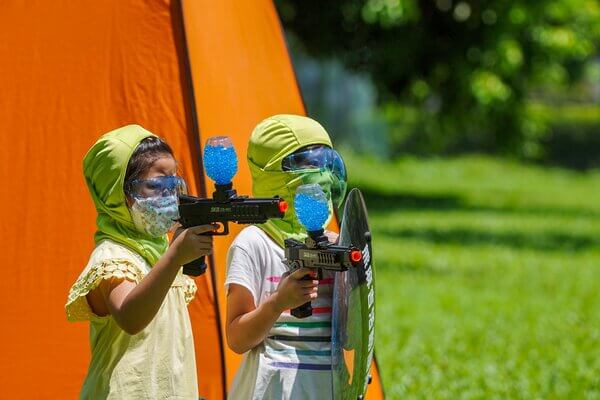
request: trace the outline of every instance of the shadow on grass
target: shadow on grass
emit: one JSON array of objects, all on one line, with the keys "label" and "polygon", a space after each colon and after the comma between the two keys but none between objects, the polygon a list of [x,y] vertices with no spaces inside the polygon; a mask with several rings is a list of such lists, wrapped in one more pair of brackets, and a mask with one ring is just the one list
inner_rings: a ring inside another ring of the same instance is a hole
[{"label": "shadow on grass", "polygon": [[552,251],[557,250],[569,252],[585,250],[594,247],[600,247],[600,239],[591,236],[573,235],[557,232],[547,232],[530,234],[513,232],[492,232],[464,229],[451,229],[447,230],[429,229],[385,228],[376,231],[396,238],[413,239],[435,243],[458,244],[465,246],[476,246],[485,245],[504,246],[519,249],[529,249],[545,251]]},{"label": "shadow on grass", "polygon": [[[381,229],[373,227],[375,231],[395,238],[412,239],[434,243],[453,243],[465,246],[473,246],[486,245],[511,247],[518,249],[530,249],[544,251],[561,251],[572,252],[584,250],[594,247],[600,247],[600,238],[592,236],[569,234],[567,226],[564,231],[547,231],[528,234],[521,232],[494,232],[479,230],[457,228],[451,229],[389,227]],[[572,208],[522,207],[489,207],[482,205],[466,204],[461,197],[454,195],[424,195],[412,193],[398,193],[394,194],[382,193],[366,189],[363,193],[369,211],[383,213],[396,210],[430,211],[434,210],[445,211],[456,211],[474,213],[473,218],[477,218],[477,213],[494,213],[503,214],[545,216],[550,218],[558,216],[579,217],[600,217],[600,213],[591,210]]]},{"label": "shadow on grass", "polygon": [[395,273],[399,272],[431,276],[446,276],[463,274],[465,269],[463,268],[458,269],[445,266],[441,266],[433,264],[428,264],[409,262],[405,261],[396,263],[386,263],[385,260],[378,260],[376,266],[378,271],[392,271]]},{"label": "shadow on grass", "polygon": [[466,203],[462,197],[450,194],[432,195],[425,195],[406,192],[394,193],[395,194],[383,193],[365,188],[361,188],[368,210],[378,212],[384,212],[394,210],[417,210],[429,211],[433,210],[448,211],[457,211],[479,213],[488,212],[521,215],[546,216],[550,217],[555,216],[582,217],[600,217],[600,212],[594,210],[574,208],[548,207],[509,207],[477,205]]}]

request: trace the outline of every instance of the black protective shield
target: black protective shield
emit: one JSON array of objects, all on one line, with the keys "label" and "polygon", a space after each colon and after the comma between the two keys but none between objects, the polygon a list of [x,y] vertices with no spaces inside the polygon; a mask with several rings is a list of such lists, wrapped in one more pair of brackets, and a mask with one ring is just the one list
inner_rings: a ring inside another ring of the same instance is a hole
[{"label": "black protective shield", "polygon": [[375,290],[372,260],[371,235],[363,196],[358,189],[352,189],[348,195],[344,209],[339,239],[339,245],[356,247],[362,251],[364,261],[356,268],[352,268],[345,272],[338,272],[335,279],[332,323],[332,349],[333,399],[355,400],[364,397],[369,379],[369,372],[373,356],[375,311]]}]

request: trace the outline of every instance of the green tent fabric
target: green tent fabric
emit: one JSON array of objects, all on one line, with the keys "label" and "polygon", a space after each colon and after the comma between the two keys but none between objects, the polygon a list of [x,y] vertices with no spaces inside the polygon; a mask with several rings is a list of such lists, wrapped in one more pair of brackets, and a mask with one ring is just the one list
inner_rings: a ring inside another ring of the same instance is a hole
[{"label": "green tent fabric", "polygon": [[166,235],[156,238],[150,236],[136,229],[127,206],[125,194],[123,189],[125,176],[128,163],[136,147],[143,139],[155,135],[138,125],[128,125],[107,133],[100,138],[85,155],[83,163],[84,176],[98,214],[96,219],[97,229],[94,238],[96,244],[105,239],[111,239],[128,247],[142,256],[153,266],[168,247],[168,239]]}]

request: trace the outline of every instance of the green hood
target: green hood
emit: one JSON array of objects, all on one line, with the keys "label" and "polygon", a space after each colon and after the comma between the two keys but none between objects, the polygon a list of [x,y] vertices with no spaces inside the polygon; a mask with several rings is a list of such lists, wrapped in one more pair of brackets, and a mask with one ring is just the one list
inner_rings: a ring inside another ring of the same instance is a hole
[{"label": "green hood", "polygon": [[111,239],[126,246],[143,257],[153,266],[168,247],[168,239],[166,235],[158,238],[154,238],[136,229],[127,206],[124,190],[124,180],[129,159],[137,146],[143,139],[155,135],[138,125],[128,125],[105,134],[95,143],[85,156],[83,162],[83,170],[87,185],[98,213],[96,221],[97,229],[94,238],[96,244],[105,239]]},{"label": "green hood", "polygon": [[[289,207],[283,219],[273,219],[258,225],[262,229],[283,248],[285,238],[293,238],[302,241],[306,236],[306,232],[296,218],[294,207],[295,189],[303,183],[303,174],[282,171],[282,160],[288,155],[308,145],[320,144],[332,147],[331,141],[327,132],[318,122],[306,117],[294,115],[276,115],[261,121],[254,130],[251,136],[247,154],[249,166],[253,181],[253,196],[258,197],[272,197],[277,195],[287,201]],[[319,180],[319,176],[314,176],[313,179]]]}]

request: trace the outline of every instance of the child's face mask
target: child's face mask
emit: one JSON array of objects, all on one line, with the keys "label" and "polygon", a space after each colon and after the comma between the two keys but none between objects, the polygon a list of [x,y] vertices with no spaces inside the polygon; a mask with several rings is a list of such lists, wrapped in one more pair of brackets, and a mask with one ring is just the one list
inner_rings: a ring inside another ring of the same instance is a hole
[{"label": "child's face mask", "polygon": [[130,209],[130,213],[135,226],[140,232],[144,232],[153,237],[159,237],[164,235],[172,229],[179,217],[178,206],[178,195],[186,193],[185,183],[182,178],[175,176],[160,176],[155,178],[136,180],[128,183],[125,189],[129,196],[133,199],[133,203]]},{"label": "child's face mask", "polygon": [[159,237],[164,235],[170,231],[174,226],[179,217],[177,196],[173,194],[168,196],[141,198],[135,198],[130,210],[133,221],[137,229],[148,234],[153,237]]}]

